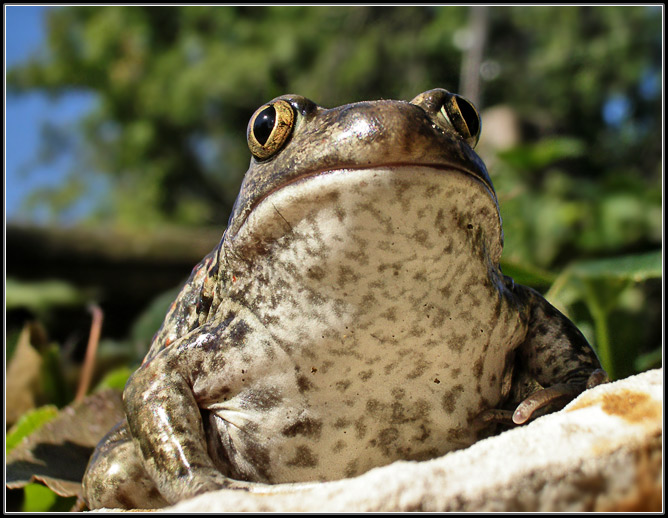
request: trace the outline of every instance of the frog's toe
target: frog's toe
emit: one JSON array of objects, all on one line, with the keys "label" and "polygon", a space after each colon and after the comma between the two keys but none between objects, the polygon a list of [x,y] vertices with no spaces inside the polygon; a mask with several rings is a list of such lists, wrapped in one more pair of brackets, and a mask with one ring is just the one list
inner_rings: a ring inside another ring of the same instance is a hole
[{"label": "frog's toe", "polygon": [[477,430],[486,428],[491,425],[496,423],[511,426],[515,425],[512,418],[513,416],[513,412],[509,410],[499,409],[493,408],[495,409],[489,409],[482,412],[476,416],[472,423],[473,428]]},{"label": "frog's toe", "polygon": [[539,390],[528,397],[519,404],[513,413],[512,420],[515,424],[520,425],[525,423],[531,419],[543,415],[548,412],[546,407],[550,407],[549,411],[553,411],[562,408],[571,400],[583,391],[583,386],[565,383],[561,383],[550,387]]},{"label": "frog's toe", "polygon": [[601,384],[609,382],[609,378],[606,372],[602,369],[596,369],[589,377],[586,384],[586,388],[589,389]]},{"label": "frog's toe", "polygon": [[546,413],[546,407],[550,407],[550,412],[564,407],[566,404],[585,390],[610,381],[607,374],[603,369],[596,369],[589,376],[584,386],[579,383],[563,383],[539,390],[528,397],[518,405],[512,416],[513,423],[518,424],[523,424],[532,418],[538,417]]}]

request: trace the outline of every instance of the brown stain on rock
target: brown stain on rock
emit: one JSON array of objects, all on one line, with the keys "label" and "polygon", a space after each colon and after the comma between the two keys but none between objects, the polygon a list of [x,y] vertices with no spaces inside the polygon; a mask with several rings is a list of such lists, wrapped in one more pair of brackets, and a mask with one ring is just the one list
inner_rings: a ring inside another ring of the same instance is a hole
[{"label": "brown stain on rock", "polygon": [[662,431],[657,431],[633,452],[635,469],[636,469],[635,484],[631,486],[626,494],[618,496],[607,501],[602,501],[591,510],[596,512],[655,513],[660,513],[663,508]]},{"label": "brown stain on rock", "polygon": [[585,396],[567,411],[572,411],[596,405],[600,405],[603,411],[609,415],[617,416],[632,424],[638,424],[649,421],[656,421],[662,419],[662,409],[661,404],[651,398],[648,394],[627,389],[590,397]]}]

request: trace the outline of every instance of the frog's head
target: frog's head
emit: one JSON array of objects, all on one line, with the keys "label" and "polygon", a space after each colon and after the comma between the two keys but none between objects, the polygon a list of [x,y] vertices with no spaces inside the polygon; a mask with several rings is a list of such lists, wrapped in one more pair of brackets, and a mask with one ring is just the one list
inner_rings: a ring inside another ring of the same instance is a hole
[{"label": "frog's head", "polygon": [[[503,237],[496,195],[484,163],[473,150],[480,134],[481,122],[476,108],[462,97],[442,89],[435,89],[420,94],[410,102],[391,100],[362,102],[326,109],[303,97],[295,95],[281,96],[260,107],[251,118],[247,130],[248,145],[253,156],[232,213],[225,239],[231,243],[238,239],[247,241],[271,224],[266,221],[272,204],[287,187],[303,186],[293,205],[297,205],[311,195],[323,197],[323,181],[330,173],[345,174],[347,179],[337,184],[339,191],[342,185],[349,185],[351,190],[367,184],[359,173],[373,171],[392,171],[409,181],[413,170],[428,171],[460,182],[457,192],[468,191],[469,197],[457,195],[457,199],[441,200],[446,205],[463,207],[475,196],[476,205],[485,205],[484,220],[477,223],[485,230],[487,252],[496,261],[500,255]],[[254,215],[262,205],[269,206],[262,221]],[[286,220],[284,227],[291,226]]]}]

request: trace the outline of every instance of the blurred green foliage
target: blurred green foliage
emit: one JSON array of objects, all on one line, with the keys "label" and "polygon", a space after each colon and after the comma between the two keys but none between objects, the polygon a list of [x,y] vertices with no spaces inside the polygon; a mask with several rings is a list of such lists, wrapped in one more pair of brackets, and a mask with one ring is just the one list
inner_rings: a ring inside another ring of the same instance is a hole
[{"label": "blurred green foliage", "polygon": [[[79,168],[60,190],[42,194],[40,201],[59,206],[82,192],[95,173],[105,176],[111,188],[90,218],[130,225],[169,222],[192,224],[225,222],[250,157],[245,142],[245,126],[254,109],[273,97],[292,91],[327,106],[380,97],[410,99],[419,92],[438,86],[457,92],[463,53],[473,35],[468,31],[469,7],[213,7],[56,7],[48,11],[48,49],[44,54],[7,71],[8,92],[42,90],[55,95],[75,89],[96,93],[98,106],[81,124],[85,143],[77,149]],[[559,141],[571,146],[568,172],[578,185],[585,177],[594,184],[593,191],[575,187],[579,198],[604,199],[607,192],[597,184],[620,176],[646,182],[641,189],[658,188],[660,173],[661,10],[657,7],[520,7],[489,7],[481,107],[503,103],[512,106],[532,129],[529,145],[544,137],[568,137]],[[532,148],[527,144],[514,151],[513,165],[531,160],[519,181],[539,187],[551,162],[563,149]],[[620,97],[628,104],[628,112],[615,124],[605,124],[602,118],[607,105]],[[61,148],[67,137],[48,140]]]}]

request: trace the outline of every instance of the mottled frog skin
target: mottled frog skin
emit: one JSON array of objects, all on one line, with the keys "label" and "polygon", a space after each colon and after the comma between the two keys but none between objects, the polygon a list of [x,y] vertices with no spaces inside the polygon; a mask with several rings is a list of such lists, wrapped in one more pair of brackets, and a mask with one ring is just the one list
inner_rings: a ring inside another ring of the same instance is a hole
[{"label": "mottled frog skin", "polygon": [[496,195],[484,164],[473,151],[481,125],[475,108],[461,97],[438,88],[421,94],[410,102],[383,100],[325,109],[298,95],[281,96],[260,108],[249,123],[248,140],[253,156],[228,226],[219,244],[194,270],[169,311],[141,367],[130,377],[123,395],[127,419],[115,427],[99,444],[84,478],[84,497],[89,507],[157,508],[219,487],[271,492],[278,484],[341,479],[399,460],[424,460],[470,445],[502,421],[520,424],[572,398],[587,387],[605,380],[596,356],[576,327],[534,290],[515,284],[499,270],[503,236]]}]

